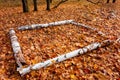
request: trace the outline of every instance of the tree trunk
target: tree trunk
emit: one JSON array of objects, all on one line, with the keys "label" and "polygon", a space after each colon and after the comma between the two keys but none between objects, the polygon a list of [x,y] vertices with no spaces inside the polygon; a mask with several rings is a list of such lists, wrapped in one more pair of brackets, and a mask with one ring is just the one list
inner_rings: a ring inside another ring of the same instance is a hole
[{"label": "tree trunk", "polygon": [[[115,3],[116,1],[117,0],[112,0],[112,3]],[[107,2],[108,4],[110,0],[107,0]]]},{"label": "tree trunk", "polygon": [[34,11],[35,11],[39,10],[37,8],[37,0],[33,0],[34,7]]},{"label": "tree trunk", "polygon": [[28,3],[27,0],[22,0],[23,10],[23,12],[28,12],[29,11],[28,7]]},{"label": "tree trunk", "polygon": [[50,3],[52,3],[52,0],[50,0]]},{"label": "tree trunk", "polygon": [[46,0],[47,6],[46,10],[50,10],[50,0]]},{"label": "tree trunk", "polygon": [[109,3],[109,0],[107,0],[107,3]]},{"label": "tree trunk", "polygon": [[117,2],[115,1],[117,0],[113,0],[113,3]]}]

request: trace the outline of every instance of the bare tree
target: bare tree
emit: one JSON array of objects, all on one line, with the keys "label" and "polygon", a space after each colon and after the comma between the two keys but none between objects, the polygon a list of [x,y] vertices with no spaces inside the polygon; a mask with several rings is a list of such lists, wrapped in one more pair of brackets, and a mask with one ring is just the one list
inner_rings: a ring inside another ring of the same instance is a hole
[{"label": "bare tree", "polygon": [[107,3],[109,3],[109,0],[107,0]]},{"label": "bare tree", "polygon": [[50,10],[50,0],[46,0],[47,7],[46,10]]},{"label": "bare tree", "polygon": [[[112,0],[112,3],[115,3],[116,1],[117,0]],[[109,1],[111,0],[107,0],[107,3],[111,2]]]},{"label": "bare tree", "polygon": [[33,0],[34,7],[34,11],[37,11],[38,10],[37,5],[37,0]]},{"label": "bare tree", "polygon": [[113,0],[113,3],[117,2],[115,1],[117,0]]},{"label": "bare tree", "polygon": [[28,4],[27,0],[22,0],[23,10],[23,12],[28,12],[29,11]]},{"label": "bare tree", "polygon": [[50,3],[52,3],[52,0],[50,0]]}]

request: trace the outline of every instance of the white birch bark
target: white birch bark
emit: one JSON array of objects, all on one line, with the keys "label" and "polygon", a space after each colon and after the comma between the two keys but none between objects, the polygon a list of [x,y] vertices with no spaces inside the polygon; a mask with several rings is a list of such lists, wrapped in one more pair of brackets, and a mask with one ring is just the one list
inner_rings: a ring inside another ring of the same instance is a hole
[{"label": "white birch bark", "polygon": [[22,67],[22,63],[26,63],[25,62],[21,49],[20,45],[17,39],[18,39],[15,33],[14,29],[10,29],[9,33],[10,35],[11,43],[14,54],[15,59],[17,64],[19,68]]},{"label": "white birch bark", "polygon": [[87,53],[89,51],[91,51],[96,49],[100,47],[108,46],[111,42],[112,41],[106,40],[100,43],[99,42],[93,43],[89,45],[84,47],[85,48],[81,48],[77,50],[75,50],[69,53],[64,54],[49,60],[42,62],[29,66],[26,68],[25,68],[18,70],[21,75],[22,76],[26,74],[27,73],[28,73],[33,70],[37,70],[43,67],[46,67],[51,65],[55,63],[58,63],[62,61],[66,60],[79,55]]},{"label": "white birch bark", "polygon": [[51,22],[53,23],[40,24],[35,24],[29,25],[18,27],[18,30],[25,30],[38,29],[44,27],[56,26],[68,24],[71,24],[84,27],[95,31],[99,33],[97,34],[101,34],[99,35],[105,36],[105,34],[103,32],[99,31],[95,28],[93,28],[84,24],[78,23],[73,20],[63,20],[65,21]]},{"label": "white birch bark", "polygon": [[103,32],[99,31],[95,28],[93,28],[90,26],[88,26],[84,24],[78,23],[73,21],[73,22],[70,23],[77,26],[81,26],[84,27],[88,29],[95,30],[93,31],[99,32],[97,33],[103,36],[105,36],[105,34]]},{"label": "white birch bark", "polygon": [[19,27],[18,30],[23,30],[36,29],[44,27],[55,26],[62,25],[69,24],[74,20],[63,20],[65,21],[51,22],[53,23],[40,24],[35,24],[23,26]]},{"label": "white birch bark", "polygon": [[120,38],[119,37],[116,41],[116,42],[120,42]]}]

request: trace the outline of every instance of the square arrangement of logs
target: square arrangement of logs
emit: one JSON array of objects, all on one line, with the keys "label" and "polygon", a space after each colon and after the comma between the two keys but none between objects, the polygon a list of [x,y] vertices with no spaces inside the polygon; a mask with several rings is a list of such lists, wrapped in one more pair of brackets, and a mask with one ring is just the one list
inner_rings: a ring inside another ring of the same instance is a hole
[{"label": "square arrangement of logs", "polygon": [[[13,49],[14,55],[17,65],[18,65],[17,70],[20,74],[22,76],[32,71],[33,70],[37,70],[41,68],[46,67],[52,64],[57,63],[58,63],[67,59],[83,54],[89,52],[87,51],[91,51],[99,48],[102,47],[110,45],[112,43],[114,42],[110,40],[105,40],[101,42],[95,42],[84,47],[73,51],[62,55],[60,55],[54,58],[47,60],[46,61],[37,63],[38,64],[31,65],[25,68],[23,68],[23,66],[26,62],[24,58],[24,54],[23,56],[21,48],[20,46],[20,42],[19,44],[18,39],[17,37],[14,29],[10,29],[9,33],[11,41],[11,44]],[[51,22],[53,23],[39,24],[35,24],[24,26],[18,27],[18,30],[28,30],[39,29],[45,27],[43,28],[47,27],[56,26],[70,24],[82,27],[93,30],[94,31],[103,36],[105,36],[105,34],[95,28],[90,27],[92,26],[83,25],[85,24],[78,23],[73,20],[63,20],[65,21]],[[120,39],[115,40],[118,41],[120,40]]]}]

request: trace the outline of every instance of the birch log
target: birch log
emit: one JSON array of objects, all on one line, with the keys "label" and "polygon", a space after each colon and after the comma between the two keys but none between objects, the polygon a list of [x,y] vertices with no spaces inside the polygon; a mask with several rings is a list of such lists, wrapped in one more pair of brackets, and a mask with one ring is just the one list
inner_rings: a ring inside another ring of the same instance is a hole
[{"label": "birch log", "polygon": [[116,41],[116,42],[120,42],[120,36]]},{"label": "birch log", "polygon": [[81,26],[84,27],[88,29],[95,30],[93,31],[99,32],[97,33],[103,36],[105,36],[105,34],[103,32],[99,31],[95,28],[93,28],[90,26],[84,25],[86,24],[77,23],[73,21],[70,23],[77,26]]},{"label": "birch log", "polygon": [[91,51],[101,47],[107,46],[112,42],[110,40],[106,40],[100,43],[99,42],[93,43],[89,45],[84,47],[85,48],[81,48],[77,50],[75,50],[69,53],[64,54],[49,60],[42,62],[29,66],[26,68],[25,68],[18,70],[21,75],[22,76],[26,74],[27,73],[28,73],[33,70],[37,70],[43,67],[46,67],[54,63],[58,63],[62,61],[66,60],[79,55],[86,53],[89,51]]},{"label": "birch log", "polygon": [[44,27],[55,26],[62,25],[69,24],[74,20],[63,20],[65,21],[51,22],[53,23],[40,24],[35,24],[23,26],[19,27],[18,30],[25,30],[36,29]]},{"label": "birch log", "polygon": [[10,29],[10,31],[9,32],[11,41],[12,47],[14,54],[15,59],[18,66],[20,68],[23,66],[21,65],[25,63],[25,62],[21,49],[20,45],[17,39],[18,39],[15,33],[14,29]]}]

